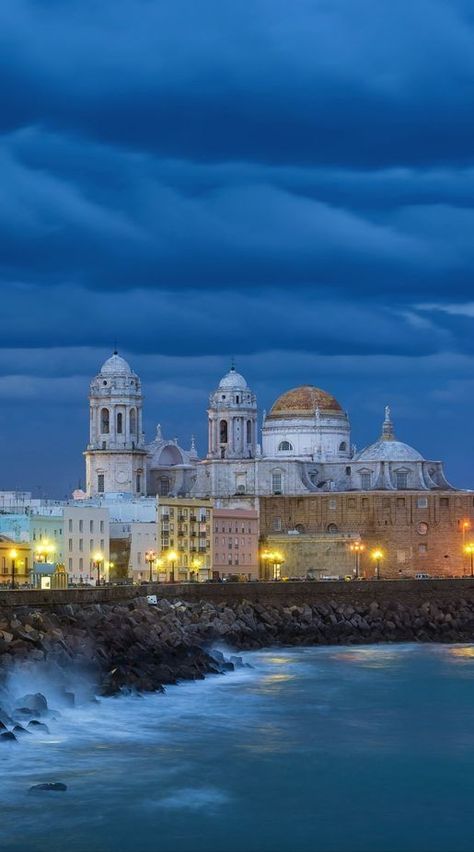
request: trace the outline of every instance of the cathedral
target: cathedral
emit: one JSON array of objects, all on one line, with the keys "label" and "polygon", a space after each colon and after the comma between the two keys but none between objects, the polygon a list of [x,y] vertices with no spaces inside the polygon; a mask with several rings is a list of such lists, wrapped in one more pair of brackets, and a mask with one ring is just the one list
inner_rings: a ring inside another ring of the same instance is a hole
[{"label": "cathedral", "polygon": [[256,498],[274,495],[302,496],[330,492],[392,491],[453,491],[445,477],[442,462],[427,460],[416,450],[396,437],[390,411],[387,405],[379,438],[359,453],[352,444],[349,417],[333,395],[316,387],[305,385],[284,392],[264,415],[260,431],[256,397],[241,374],[232,366],[210,396],[208,412],[208,448],[206,457],[199,460],[193,438],[189,451],[181,448],[176,439],[166,441],[159,425],[152,443],[146,443],[142,425],[143,397],[140,379],[121,356],[115,351],[105,362],[90,386],[90,440],[85,452],[87,496],[96,496],[106,493],[129,494],[136,496],[183,496],[208,497],[252,504]]}]

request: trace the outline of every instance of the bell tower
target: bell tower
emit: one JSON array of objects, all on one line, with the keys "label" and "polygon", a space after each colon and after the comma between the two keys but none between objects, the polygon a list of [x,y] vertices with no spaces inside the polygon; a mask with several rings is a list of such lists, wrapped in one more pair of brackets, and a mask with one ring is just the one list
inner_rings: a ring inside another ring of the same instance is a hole
[{"label": "bell tower", "polygon": [[232,366],[230,371],[222,378],[217,389],[210,397],[210,403],[208,411],[208,459],[242,459],[255,458],[257,441],[257,404],[255,394],[250,390],[244,377]]},{"label": "bell tower", "polygon": [[86,459],[86,489],[88,497],[107,493],[130,493],[137,496],[146,495],[146,461],[147,451],[144,444],[142,421],[143,398],[140,379],[131,369],[128,363],[115,351],[102,366],[97,376],[91,381],[89,397],[90,409],[90,436],[88,446],[84,454]]}]

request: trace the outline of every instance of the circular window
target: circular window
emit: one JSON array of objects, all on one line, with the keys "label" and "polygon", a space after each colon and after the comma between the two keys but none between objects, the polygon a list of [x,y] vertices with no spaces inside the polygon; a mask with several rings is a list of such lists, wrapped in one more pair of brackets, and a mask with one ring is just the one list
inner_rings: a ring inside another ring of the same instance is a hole
[{"label": "circular window", "polygon": [[337,534],[338,532],[338,528],[336,524],[332,523],[328,525],[327,530],[330,534]]},{"label": "circular window", "polygon": [[103,382],[104,387],[105,386],[107,385],[107,381],[105,379]]},{"label": "circular window", "polygon": [[426,535],[428,531],[428,524],[424,522],[420,522],[417,526],[417,532],[421,535]]}]

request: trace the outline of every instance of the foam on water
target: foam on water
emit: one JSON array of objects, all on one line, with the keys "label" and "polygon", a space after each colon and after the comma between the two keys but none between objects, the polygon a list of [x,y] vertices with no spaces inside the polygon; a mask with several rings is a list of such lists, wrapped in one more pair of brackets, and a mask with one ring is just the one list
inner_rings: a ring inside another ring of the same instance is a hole
[{"label": "foam on water", "polygon": [[[62,701],[63,687],[43,666],[29,672],[15,671],[8,685],[11,696],[41,690],[62,715],[47,720],[51,734],[34,734],[0,749],[2,765],[0,845],[7,852],[105,852],[109,850],[179,852],[280,852],[322,850],[346,852],[412,850],[471,850],[474,831],[471,803],[474,792],[474,646],[398,646],[386,646],[280,649],[243,655],[254,667],[168,688],[166,695],[124,696],[92,702],[88,678],[75,681],[78,706],[69,709]],[[46,781],[67,783],[67,792],[28,796],[29,786]]]}]

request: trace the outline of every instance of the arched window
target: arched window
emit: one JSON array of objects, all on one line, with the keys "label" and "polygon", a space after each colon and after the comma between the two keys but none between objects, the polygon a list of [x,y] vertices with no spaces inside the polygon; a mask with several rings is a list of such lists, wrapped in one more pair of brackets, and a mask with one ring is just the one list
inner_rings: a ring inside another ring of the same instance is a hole
[{"label": "arched window", "polygon": [[251,444],[252,442],[252,422],[251,420],[247,420],[246,427],[246,438],[247,444]]},{"label": "arched window", "polygon": [[117,434],[122,434],[123,430],[123,415],[120,411],[117,415]]},{"label": "arched window", "polygon": [[340,443],[339,448],[339,452],[346,452],[347,450],[347,443],[343,441],[343,442]]},{"label": "arched window", "polygon": [[130,420],[130,432],[132,435],[136,435],[137,427],[137,419],[136,410],[137,409],[133,408],[130,411],[129,422]]},{"label": "arched window", "polygon": [[289,441],[285,440],[281,442],[280,443],[278,447],[278,451],[282,452],[286,452],[294,450],[292,445]]},{"label": "arched window", "polygon": [[110,429],[110,418],[109,409],[105,408],[101,408],[101,434],[108,434]]},{"label": "arched window", "polygon": [[282,475],[281,471],[274,471],[271,478],[272,486],[272,494],[282,494]]},{"label": "arched window", "polygon": [[296,524],[295,526],[295,530],[300,534],[304,534],[306,531],[306,529],[304,525],[302,524]]},{"label": "arched window", "polygon": [[327,530],[330,534],[337,534],[339,530],[338,529],[337,525],[333,523],[332,523],[328,525]]},{"label": "arched window", "polygon": [[219,429],[220,433],[220,443],[227,443],[228,439],[228,425],[226,420],[221,420]]}]

